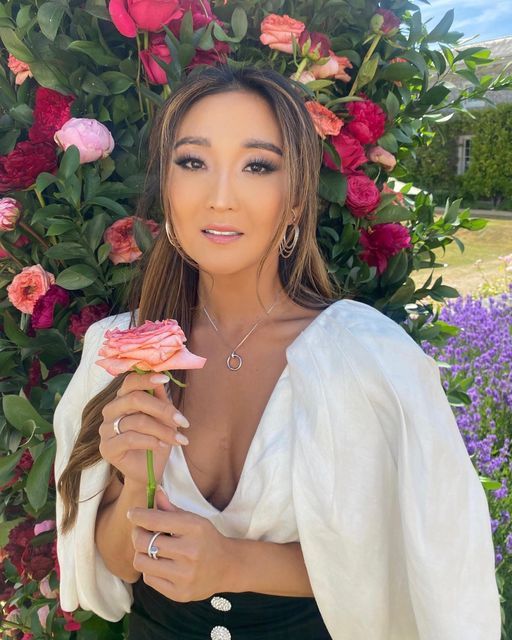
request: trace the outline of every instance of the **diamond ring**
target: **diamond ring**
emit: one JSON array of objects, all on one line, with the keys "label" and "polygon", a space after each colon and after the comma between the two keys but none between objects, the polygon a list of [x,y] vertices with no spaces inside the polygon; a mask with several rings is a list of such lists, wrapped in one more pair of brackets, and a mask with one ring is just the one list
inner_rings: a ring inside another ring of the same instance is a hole
[{"label": "diamond ring", "polygon": [[147,555],[153,559],[158,559],[158,555],[159,549],[156,545],[153,544],[156,539],[162,532],[156,532],[152,537],[148,545],[147,550]]}]

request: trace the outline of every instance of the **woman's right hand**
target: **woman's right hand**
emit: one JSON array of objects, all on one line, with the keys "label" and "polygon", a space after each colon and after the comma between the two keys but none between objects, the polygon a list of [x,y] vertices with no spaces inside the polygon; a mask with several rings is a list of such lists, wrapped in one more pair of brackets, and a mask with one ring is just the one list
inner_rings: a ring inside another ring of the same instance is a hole
[{"label": "woman's right hand", "polygon": [[[177,428],[188,426],[188,422],[170,401],[162,383],[169,379],[163,374],[139,374],[134,372],[127,375],[117,393],[115,399],[105,405],[102,412],[104,419],[99,428],[100,440],[99,450],[102,457],[121,472],[127,480],[142,486],[147,484],[146,450],[153,449],[153,462],[156,481],[160,482],[173,445],[181,446],[187,442],[179,442],[179,437],[184,438]],[[124,416],[118,423],[121,434],[117,435],[114,430],[114,420],[120,416]],[[154,396],[146,392],[154,388]]]}]

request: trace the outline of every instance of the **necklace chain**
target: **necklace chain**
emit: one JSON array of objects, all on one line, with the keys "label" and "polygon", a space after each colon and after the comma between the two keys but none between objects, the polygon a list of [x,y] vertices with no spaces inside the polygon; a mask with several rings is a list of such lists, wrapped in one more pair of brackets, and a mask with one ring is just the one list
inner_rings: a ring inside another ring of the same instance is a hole
[{"label": "necklace chain", "polygon": [[[236,351],[250,336],[265,318],[262,316],[245,336],[232,350],[226,361],[227,367],[232,371],[236,371],[240,369],[243,363],[241,356]],[[219,335],[228,348],[229,346],[220,333],[217,327],[210,316],[205,306],[203,304],[203,309],[209,321],[215,330]],[[269,309],[265,312],[267,317],[268,316],[279,300],[280,295],[279,293],[276,299]],[[236,360],[237,365],[233,366],[232,364],[232,360]]]}]

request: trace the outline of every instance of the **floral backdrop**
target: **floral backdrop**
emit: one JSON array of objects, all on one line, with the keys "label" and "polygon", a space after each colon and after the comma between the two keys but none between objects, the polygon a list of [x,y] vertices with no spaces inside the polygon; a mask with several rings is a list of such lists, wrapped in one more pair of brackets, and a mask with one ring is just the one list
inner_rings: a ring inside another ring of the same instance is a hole
[{"label": "floral backdrop", "polygon": [[[410,335],[443,360],[444,385],[489,498],[497,549],[497,575],[503,602],[503,638],[507,637],[511,540],[508,504],[508,441],[504,425],[510,426],[510,397],[494,393],[495,386],[510,373],[510,365],[484,340],[470,337],[469,327],[485,321],[487,338],[496,333],[510,352],[510,340],[503,328],[510,319],[510,296],[489,310],[448,305],[438,314],[446,299],[459,297],[457,291],[434,273],[441,264],[435,252],[458,240],[458,229],[480,230],[485,224],[451,201],[437,217],[429,193],[411,194],[405,161],[432,138],[430,125],[464,109],[465,100],[512,86],[511,77],[485,75],[490,53],[479,46],[460,49],[461,34],[450,30],[454,12],[449,10],[438,24],[423,24],[420,3],[401,0],[229,0],[79,0],[14,0],[0,5],[0,388],[3,397],[0,415],[0,597],[2,638],[123,638],[126,620],[111,624],[86,611],[63,612],[58,603],[59,570],[55,548],[55,504],[53,412],[78,363],[85,331],[97,319],[126,309],[124,293],[142,255],[162,231],[162,213],[155,209],[138,218],[133,213],[143,183],[149,127],[158,108],[185,76],[217,62],[272,68],[290,78],[302,92],[324,149],[320,178],[318,240],[331,274],[357,299],[372,305],[399,322]],[[443,79],[451,71],[467,79],[468,87],[455,96]],[[457,342],[465,325],[464,342]]]}]

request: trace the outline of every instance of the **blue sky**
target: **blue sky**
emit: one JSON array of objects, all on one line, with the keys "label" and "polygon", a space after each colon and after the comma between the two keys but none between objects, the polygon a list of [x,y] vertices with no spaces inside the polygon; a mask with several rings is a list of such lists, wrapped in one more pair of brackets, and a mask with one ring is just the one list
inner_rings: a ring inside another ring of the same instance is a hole
[{"label": "blue sky", "polygon": [[512,34],[512,0],[430,0],[430,6],[421,2],[414,3],[421,9],[424,20],[433,17],[428,27],[433,27],[443,16],[446,11],[453,8],[455,12],[455,20],[452,29],[463,32],[465,37],[478,36],[475,41],[482,41]]}]

